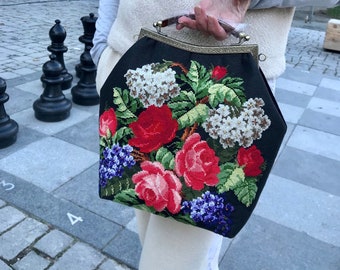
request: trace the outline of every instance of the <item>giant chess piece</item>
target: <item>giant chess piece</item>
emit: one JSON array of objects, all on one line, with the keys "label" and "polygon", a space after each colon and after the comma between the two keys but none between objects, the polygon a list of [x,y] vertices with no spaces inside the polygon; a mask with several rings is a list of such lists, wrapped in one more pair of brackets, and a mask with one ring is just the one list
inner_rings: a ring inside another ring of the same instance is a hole
[{"label": "giant chess piece", "polygon": [[[48,51],[55,55],[56,55],[56,60],[62,65],[63,69],[61,73],[62,78],[63,76],[63,81],[61,85],[61,89],[63,90],[71,88],[73,77],[67,70],[65,66],[64,58],[64,54],[68,49],[65,45],[64,47],[64,42],[67,34],[65,28],[60,24],[60,20],[55,20],[55,25],[51,28],[49,32],[49,36],[52,42],[47,48]],[[43,74],[41,79],[43,82],[43,77],[44,75]]]},{"label": "giant chess piece", "polygon": [[47,122],[55,122],[63,120],[69,117],[71,108],[73,103],[65,97],[62,91],[61,86],[64,79],[61,75],[63,70],[63,66],[56,59],[56,57],[53,53],[50,57],[50,60],[46,62],[43,66],[43,70],[44,76],[42,80],[45,86],[43,93],[40,97],[40,99],[36,100],[33,105],[33,108],[35,112],[35,117],[39,120]]},{"label": "giant chess piece", "polygon": [[0,78],[0,148],[4,148],[11,145],[16,142],[18,130],[18,125],[15,121],[10,119],[5,110],[4,105],[9,99],[9,96],[5,93],[6,89],[6,83],[4,79]]},{"label": "giant chess piece", "polygon": [[96,72],[97,70],[95,65],[92,60],[90,53],[91,46],[88,46],[82,54],[80,58],[81,62],[81,76],[76,86],[71,89],[72,99],[74,103],[87,106],[99,104],[99,96],[96,89]]},{"label": "giant chess piece", "polygon": [[[93,47],[93,40],[96,29],[95,25],[97,18],[98,17],[95,17],[93,13],[90,13],[89,16],[84,16],[80,19],[82,23],[84,31],[84,33],[83,35],[79,37],[79,41],[85,45],[84,48],[84,52],[88,46]],[[80,63],[75,66],[76,74],[76,76],[80,78],[81,76],[81,63]]]}]

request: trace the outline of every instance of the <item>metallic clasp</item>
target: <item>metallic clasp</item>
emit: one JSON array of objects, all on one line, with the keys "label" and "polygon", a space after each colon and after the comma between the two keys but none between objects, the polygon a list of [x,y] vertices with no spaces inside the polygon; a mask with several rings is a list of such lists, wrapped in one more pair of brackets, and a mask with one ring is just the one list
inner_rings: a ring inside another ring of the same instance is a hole
[{"label": "metallic clasp", "polygon": [[250,36],[243,32],[239,32],[237,37],[239,38],[239,42],[235,45],[241,45],[245,42],[249,41],[250,40]]},{"label": "metallic clasp", "polygon": [[158,34],[161,34],[161,30],[163,23],[162,21],[158,21],[154,23],[153,22],[153,26],[156,30]]}]

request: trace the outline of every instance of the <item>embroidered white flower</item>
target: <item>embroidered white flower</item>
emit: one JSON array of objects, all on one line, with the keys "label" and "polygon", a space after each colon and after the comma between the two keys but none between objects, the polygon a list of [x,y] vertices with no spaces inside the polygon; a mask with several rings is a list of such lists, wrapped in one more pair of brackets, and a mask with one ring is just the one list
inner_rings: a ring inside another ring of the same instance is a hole
[{"label": "embroidered white flower", "polygon": [[238,111],[228,105],[220,104],[218,108],[210,110],[208,118],[202,125],[206,132],[214,139],[219,138],[223,148],[233,147],[237,144],[244,147],[248,147],[252,145],[254,140],[260,139],[262,136],[262,132],[266,130],[271,124],[270,120],[262,108],[265,104],[261,98],[251,98],[244,103],[240,111]]},{"label": "embroidered white flower", "polygon": [[175,71],[170,68],[165,68],[158,63],[144,65],[144,66],[135,70],[129,69],[125,75],[127,81],[127,85],[130,90],[131,96],[135,98],[139,98],[145,108],[154,105],[160,107],[167,101],[174,97],[178,96],[181,90],[179,86],[176,82],[175,75]]}]

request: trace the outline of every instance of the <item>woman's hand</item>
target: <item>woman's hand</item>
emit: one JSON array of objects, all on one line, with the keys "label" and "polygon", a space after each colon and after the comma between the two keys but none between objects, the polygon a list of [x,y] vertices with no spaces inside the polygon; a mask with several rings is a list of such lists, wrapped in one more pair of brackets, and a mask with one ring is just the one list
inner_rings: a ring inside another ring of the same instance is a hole
[{"label": "woman's hand", "polygon": [[201,0],[198,5],[194,8],[195,20],[191,19],[187,17],[183,17],[179,18],[177,28],[179,30],[185,27],[203,32],[207,35],[211,35],[217,40],[223,40],[227,38],[230,34],[224,29],[219,25],[218,19],[225,21],[230,24],[233,25],[237,24],[243,21],[245,15],[250,3],[250,0]]}]

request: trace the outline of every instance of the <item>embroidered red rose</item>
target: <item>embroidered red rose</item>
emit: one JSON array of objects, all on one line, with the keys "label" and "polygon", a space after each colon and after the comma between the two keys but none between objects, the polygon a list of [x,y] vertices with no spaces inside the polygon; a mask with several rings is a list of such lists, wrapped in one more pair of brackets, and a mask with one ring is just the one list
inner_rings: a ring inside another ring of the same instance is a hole
[{"label": "embroidered red rose", "polygon": [[148,153],[158,149],[163,145],[172,141],[175,136],[176,132],[178,128],[178,124],[176,120],[172,118],[172,113],[168,106],[166,105],[159,107],[152,105],[140,114],[136,122],[131,123],[129,126],[132,129],[134,136],[133,138],[129,140],[129,144],[138,148],[142,153]]},{"label": "embroidered red rose", "polygon": [[116,115],[112,107],[108,110],[104,111],[100,117],[99,126],[99,132],[100,136],[104,136],[104,138],[107,134],[107,130],[110,130],[111,134],[113,134],[116,132],[117,124],[117,120]]},{"label": "embroidered red rose", "polygon": [[216,66],[212,71],[212,76],[211,74],[212,79],[219,81],[220,80],[225,77],[227,73],[227,69],[225,67],[221,66]]},{"label": "embroidered red rose", "polygon": [[259,149],[254,145],[247,149],[242,147],[241,147],[238,152],[237,157],[237,161],[240,166],[244,166],[243,170],[244,170],[245,175],[251,177],[255,177],[262,173],[261,166],[264,162],[264,158],[263,158]]},{"label": "embroidered red rose", "polygon": [[176,153],[175,162],[175,171],[178,176],[183,176],[186,184],[188,186],[195,190],[200,190],[204,188],[204,184],[211,186],[216,185],[219,181],[217,174],[221,171],[218,165],[219,159],[215,154],[214,150],[209,147],[206,141],[201,141],[201,137],[197,132],[188,137],[184,144],[182,149]]},{"label": "embroidered red rose", "polygon": [[135,190],[139,198],[145,201],[145,204],[148,206],[154,207],[156,211],[163,211],[166,207],[173,215],[179,212],[181,208],[181,199],[180,193],[182,186],[181,182],[173,172],[165,170],[162,164],[158,162],[153,163],[149,161],[145,161],[141,163],[142,171],[137,173],[132,176],[132,180],[136,185]]}]

